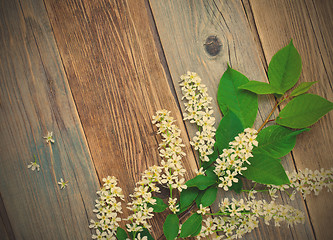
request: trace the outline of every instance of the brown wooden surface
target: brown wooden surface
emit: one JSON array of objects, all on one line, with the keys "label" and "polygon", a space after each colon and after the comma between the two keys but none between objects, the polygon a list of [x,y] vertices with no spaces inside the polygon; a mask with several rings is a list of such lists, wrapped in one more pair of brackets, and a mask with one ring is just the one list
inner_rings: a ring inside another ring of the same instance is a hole
[{"label": "brown wooden surface", "polygon": [[[159,162],[157,129],[151,124],[151,118],[157,109],[165,108],[170,110],[182,132],[182,138],[186,144],[184,164],[191,176],[196,166],[193,153],[189,145],[189,136],[193,136],[195,129],[181,119],[183,108],[178,84],[179,76],[188,70],[197,72],[209,88],[209,94],[215,98],[218,82],[228,63],[234,68],[254,80],[267,81],[266,72],[268,63],[275,52],[288,43],[291,37],[301,55],[303,64],[302,81],[319,81],[311,91],[333,101],[332,90],[332,4],[329,0],[314,1],[308,0],[286,1],[251,0],[235,1],[221,0],[217,1],[105,0],[101,1],[81,0],[18,0],[12,1],[0,0],[0,17],[0,191],[3,201],[1,208],[0,234],[6,233],[4,239],[89,239],[91,234],[87,221],[94,216],[93,212],[95,193],[102,178],[111,175],[117,176],[126,196],[133,191],[134,184],[146,168]],[[309,196],[305,203],[299,195],[296,201],[291,202],[284,196],[279,200],[307,212],[306,224],[288,228],[261,225],[259,229],[248,235],[245,239],[329,239],[332,234],[332,193],[322,193],[318,196]],[[332,167],[332,112],[315,125],[311,131],[299,137],[295,150],[282,160],[288,170],[310,168],[315,169]],[[260,108],[255,127],[259,126],[272,107],[273,99],[269,97],[259,97]],[[215,57],[206,52],[204,43],[209,36],[217,37],[221,44],[221,50]],[[41,167],[39,174],[27,169],[27,164],[33,160],[33,154],[37,154]],[[153,220],[153,234],[157,239],[162,233],[162,215]],[[56,143],[50,146],[42,138],[49,129],[54,132]],[[60,177],[70,181],[69,187],[61,192],[56,183]],[[217,122],[222,119],[216,103],[214,107]]]},{"label": "brown wooden surface", "polygon": [[[176,119],[176,123],[182,131],[182,136],[187,146],[185,150],[187,158],[183,160],[184,165],[191,173],[196,167],[181,116],[171,92],[163,69],[158,57],[157,51],[149,24],[148,14],[144,1],[82,1],[78,4],[74,1],[51,1],[45,1],[59,49],[83,126],[98,175],[102,177],[113,175],[118,178],[128,200],[141,173],[149,166],[159,163],[158,144],[155,127],[151,123],[152,117],[158,109],[168,109]],[[157,217],[153,221],[154,230],[153,234],[157,239],[162,233],[162,219]],[[124,208],[124,213],[129,214],[128,210]]]},{"label": "brown wooden surface", "polygon": [[[33,6],[30,2],[9,1],[3,0],[0,6],[0,92],[1,96],[0,115],[1,126],[0,131],[0,190],[3,201],[14,235],[15,239],[87,239],[92,235],[87,225],[93,216],[93,202],[96,197],[95,191],[99,184],[80,121],[63,68],[43,4]],[[41,167],[40,172],[33,172],[27,168],[28,164],[34,160],[34,154]],[[43,138],[48,131],[53,131],[55,141],[53,145],[47,144]],[[68,188],[61,191],[57,183],[62,178],[70,182]]]}]

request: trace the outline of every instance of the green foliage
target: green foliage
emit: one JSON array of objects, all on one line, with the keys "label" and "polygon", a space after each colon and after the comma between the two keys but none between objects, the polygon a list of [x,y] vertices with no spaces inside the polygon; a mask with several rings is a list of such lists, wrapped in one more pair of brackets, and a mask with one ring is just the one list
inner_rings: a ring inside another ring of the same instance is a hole
[{"label": "green foliage", "polygon": [[207,176],[199,175],[194,178],[186,182],[186,185],[189,187],[196,187],[201,190],[203,190],[216,183],[216,180],[214,178]]},{"label": "green foliage", "polygon": [[203,207],[207,207],[213,204],[216,199],[217,193],[217,189],[218,191],[217,187],[213,186],[209,188],[208,188],[203,195],[201,199],[201,203]]},{"label": "green foliage", "polygon": [[178,234],[179,230],[179,219],[176,214],[169,214],[167,217],[163,226],[163,231],[165,236],[167,240],[171,240],[176,238]]},{"label": "green foliage", "polygon": [[300,56],[297,50],[294,46],[292,40],[291,40],[289,44],[285,47],[278,51],[272,58],[268,68],[268,76],[270,84],[273,87],[280,90],[280,92],[284,93],[295,85],[299,78],[302,68],[302,64]]},{"label": "green foliage", "polygon": [[220,122],[220,123],[216,132],[216,145],[219,152],[221,154],[223,150],[229,148],[229,143],[234,140],[235,136],[236,136],[244,130],[243,126],[239,118],[232,111],[228,111],[225,115]]},{"label": "green foliage", "polygon": [[333,109],[333,103],[317,95],[311,94],[303,94],[291,100],[282,110],[276,120],[276,122],[280,125],[292,128],[304,128],[309,126],[313,124],[319,120],[323,116],[331,110]]},{"label": "green foliage", "polygon": [[201,200],[205,192],[204,189],[203,191],[199,191],[199,193],[196,199],[195,200],[197,206],[199,209],[201,202]]},{"label": "green foliage", "polygon": [[152,207],[154,212],[163,212],[168,206],[168,205],[164,203],[162,199],[157,197],[153,197],[153,199],[156,199],[156,204],[148,204],[149,207]]},{"label": "green foliage", "polygon": [[262,131],[258,133],[257,139],[256,139],[259,143],[258,147],[253,149],[253,155],[260,153],[267,155],[274,158],[280,158],[284,156],[290,152],[294,147],[296,143],[296,136],[301,133],[310,129],[303,129],[296,131],[280,126],[276,125],[272,125],[263,129]]},{"label": "green foliage", "polygon": [[188,207],[192,204],[198,195],[199,191],[198,188],[192,187],[185,189],[181,192],[180,197],[180,210],[186,209]]},{"label": "green foliage", "polygon": [[197,229],[193,234],[192,232],[191,237],[195,237],[196,236],[200,233],[202,228],[202,224],[201,223],[198,229],[197,227]]},{"label": "green foliage", "polygon": [[129,237],[128,236],[125,230],[119,227],[117,229],[116,236],[118,240],[125,240]]},{"label": "green foliage", "polygon": [[250,91],[257,94],[278,94],[282,95],[284,93],[280,90],[274,87],[270,84],[262,82],[256,81],[251,81],[241,86],[238,88]]},{"label": "green foliage", "polygon": [[197,233],[198,229],[201,228],[202,222],[202,215],[198,214],[199,213],[194,213],[185,221],[181,228],[180,238],[183,238],[191,236],[193,234]]},{"label": "green foliage", "polygon": [[217,182],[218,178],[214,171],[215,167],[214,165],[211,166],[205,170],[207,171],[205,172],[206,176],[213,178],[214,178]]},{"label": "green foliage", "polygon": [[305,82],[301,83],[298,87],[294,89],[290,95],[291,96],[298,96],[307,92],[316,81],[312,82]]},{"label": "green foliage", "polygon": [[279,160],[264,154],[258,153],[255,156],[249,159],[251,165],[245,164],[248,169],[242,172],[243,176],[250,180],[252,180],[258,183],[265,184],[278,185],[289,184],[290,182],[286,174],[284,169]]},{"label": "green foliage", "polygon": [[226,115],[229,110],[233,112],[241,121],[243,127],[252,127],[257,115],[258,107],[258,102],[257,95],[251,92],[243,90],[237,88],[250,81],[242,74],[232,69],[228,65],[228,68],[223,75],[220,81],[218,89],[217,97],[218,103],[223,114]]}]

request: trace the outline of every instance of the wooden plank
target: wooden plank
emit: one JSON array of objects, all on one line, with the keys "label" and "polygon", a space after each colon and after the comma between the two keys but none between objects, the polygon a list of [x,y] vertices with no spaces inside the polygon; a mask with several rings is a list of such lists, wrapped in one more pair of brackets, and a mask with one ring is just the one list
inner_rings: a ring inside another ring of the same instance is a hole
[{"label": "wooden plank", "polygon": [[[260,60],[262,55],[256,47],[255,38],[251,33],[242,4],[237,1],[166,1],[150,0],[149,2],[151,7],[173,82],[179,99],[181,98],[181,92],[178,83],[179,76],[183,74],[188,70],[196,72],[202,77],[203,83],[207,85],[209,89],[209,94],[213,97],[216,102],[216,92],[219,81],[228,63],[235,69],[240,71],[251,79],[260,81],[267,82],[265,71],[265,62]],[[288,230],[287,227],[275,228],[271,226],[267,226],[261,223],[260,228],[245,237],[249,239],[314,239],[309,220],[307,218],[305,225],[298,225],[293,227]],[[273,98],[259,97],[260,108],[255,127],[258,127],[271,110],[273,102]],[[220,52],[214,55],[207,53],[205,46],[210,43],[206,40],[211,36],[212,39],[218,38],[220,42],[221,46]],[[307,212],[304,201],[298,196],[296,201],[291,202],[288,198],[283,197],[278,200]],[[286,169],[290,170],[294,170],[294,166],[290,155],[282,159]],[[214,107],[215,116],[218,122],[222,119],[216,103]],[[192,137],[196,129],[187,123],[187,129]],[[232,196],[232,193],[219,192],[219,197]],[[182,103],[180,104],[184,110]]]},{"label": "wooden plank", "polygon": [[1,194],[0,192],[0,236],[1,236],[3,240],[15,240],[15,238],[11,224],[9,220],[8,215],[5,208]]},{"label": "wooden plank", "polygon": [[[88,227],[89,219],[93,217],[93,202],[96,197],[95,190],[99,184],[84,134],[58,53],[46,12],[42,1],[31,2],[27,1],[10,1],[2,0],[0,4],[0,103],[0,190],[8,217],[13,229],[16,239],[86,239],[91,237],[91,232]],[[34,160],[34,154],[41,168],[39,172],[34,172],[28,169],[27,165]],[[51,145],[45,142],[43,138],[49,131],[53,131],[55,143]],[[61,177],[70,182],[69,186],[61,191],[57,183]]]},{"label": "wooden plank", "polygon": [[[46,0],[45,2],[55,36],[78,110],[83,125],[98,174],[101,178],[111,174],[118,178],[126,196],[133,192],[135,182],[139,180],[140,174],[149,166],[159,163],[160,159],[158,152],[158,139],[156,135],[156,129],[150,122],[156,110],[164,108],[170,110],[182,132],[181,137],[185,140],[187,157],[183,160],[185,167],[189,172],[189,177],[196,166],[189,144],[181,116],[169,87],[166,76],[159,58],[152,33],[149,27],[149,21],[146,6],[144,0],[120,1],[92,1],[88,0],[78,1],[74,0],[66,1]],[[155,218],[153,225],[153,233],[156,238],[161,235],[163,219]],[[124,214],[128,215],[128,210],[124,208]]]},{"label": "wooden plank", "polygon": [[[302,58],[303,66],[300,82],[318,81],[309,92],[322,96],[333,102],[332,80],[333,76],[332,66],[333,40],[332,30],[333,26],[332,16],[333,6],[332,1],[269,1],[251,1],[250,2],[265,56],[268,62],[276,51],[287,44],[292,39]],[[332,126],[333,118],[333,112],[331,112],[312,127],[311,131],[299,136],[293,155],[297,168],[302,169],[307,168],[311,169],[330,168],[333,166],[333,149],[329,147],[333,145],[333,130]],[[315,234],[318,239],[331,239],[333,232],[333,217],[331,213],[333,212],[332,193],[328,193],[324,191],[318,196],[309,196],[306,200],[308,207]]]}]

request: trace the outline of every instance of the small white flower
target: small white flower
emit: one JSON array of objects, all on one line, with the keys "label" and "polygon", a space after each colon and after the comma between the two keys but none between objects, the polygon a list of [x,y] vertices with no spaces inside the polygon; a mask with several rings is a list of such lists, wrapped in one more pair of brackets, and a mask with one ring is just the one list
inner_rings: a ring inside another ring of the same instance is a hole
[{"label": "small white flower", "polygon": [[197,212],[199,214],[204,215],[208,212],[210,211],[209,207],[203,207],[202,204],[200,204],[199,209]]},{"label": "small white flower", "polygon": [[30,165],[29,163],[28,168],[31,168],[32,171],[35,171],[37,169],[38,172],[40,170],[40,166],[41,165],[37,164],[37,160],[35,155],[34,154],[35,161],[34,162],[30,162]]},{"label": "small white flower", "polygon": [[147,236],[145,236],[141,237],[140,234],[139,232],[135,239],[138,240],[147,240],[148,239]]},{"label": "small white flower", "polygon": [[59,184],[61,189],[63,189],[67,186],[68,182],[69,181],[64,181],[62,177],[60,180],[61,181],[57,183]]},{"label": "small white flower", "polygon": [[29,169],[30,167],[32,171],[35,171],[37,169],[38,172],[40,169],[40,165],[35,162],[31,162],[28,166]]},{"label": "small white flower", "polygon": [[47,136],[46,136],[42,138],[46,139],[46,142],[49,143],[49,142],[53,143],[56,141],[52,138],[53,136],[53,132],[48,132]]}]

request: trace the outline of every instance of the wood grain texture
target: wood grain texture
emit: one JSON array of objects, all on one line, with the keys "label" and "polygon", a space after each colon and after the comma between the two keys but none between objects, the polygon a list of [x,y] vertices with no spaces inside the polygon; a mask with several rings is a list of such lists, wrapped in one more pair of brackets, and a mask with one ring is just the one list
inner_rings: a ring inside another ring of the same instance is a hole
[{"label": "wood grain texture", "polygon": [[[179,99],[181,99],[181,92],[178,83],[179,76],[183,74],[188,70],[197,72],[201,77],[209,90],[209,94],[215,99],[214,110],[217,123],[221,120],[221,115],[216,100],[216,93],[218,84],[221,77],[227,66],[227,62],[233,68],[241,72],[247,76],[252,80],[267,82],[267,78],[265,72],[265,61],[263,61],[261,50],[256,48],[255,39],[251,32],[242,3],[237,1],[167,1],[149,0],[150,4],[170,72]],[[305,225],[297,225],[289,229],[285,226],[280,228],[276,228],[262,224],[256,231],[246,236],[246,239],[314,239],[309,219],[307,219]],[[273,102],[273,98],[263,97],[259,97],[259,113],[255,125],[256,129],[263,121],[271,110]],[[221,50],[216,56],[211,56],[206,52],[204,44],[209,36],[216,36],[220,41],[222,45]],[[278,200],[307,212],[304,202],[299,195],[296,200],[291,202],[285,195]],[[283,159],[283,163],[286,169],[290,171],[295,169],[291,156],[289,155]],[[196,130],[194,126],[187,124],[187,129],[192,137]],[[220,191],[219,198],[227,196],[233,196],[231,192],[225,193]],[[182,110],[184,109],[181,102]]]},{"label": "wood grain texture", "polygon": [[[156,128],[152,125],[151,120],[156,111],[163,108],[170,110],[182,132],[182,136],[187,146],[185,150],[187,156],[183,161],[185,168],[189,171],[188,178],[196,167],[179,110],[169,88],[166,76],[159,58],[150,26],[145,1],[92,1],[88,0],[78,1],[65,1],[45,0],[46,6],[69,81],[99,177],[114,175],[119,179],[125,195],[129,201],[128,195],[133,192],[134,186],[139,179],[142,172],[150,166],[159,163],[158,146],[159,141],[156,135]],[[155,218],[153,222],[153,233],[156,238],[162,234],[162,227],[163,217]],[[128,210],[124,209],[124,214],[128,216]]]},{"label": "wood grain texture", "polygon": [[[276,51],[284,46],[292,39],[302,58],[303,66],[300,82],[319,81],[311,88],[310,92],[321,96],[333,102],[332,80],[333,78],[332,63],[333,43],[333,23],[332,19],[333,5],[332,1],[327,0],[315,1],[250,1],[251,6],[266,59],[270,61],[273,55]],[[330,112],[312,127],[311,131],[303,134],[298,137],[296,146],[293,152],[294,160],[298,169],[318,169],[323,168],[330,169],[333,165],[333,161],[332,157],[333,153],[333,130],[332,126],[333,118],[333,112]],[[331,239],[333,232],[333,211],[332,194],[322,191],[319,196],[310,195],[306,200],[314,230],[317,239]]]},{"label": "wood grain texture", "polygon": [[[2,0],[0,4],[0,121],[0,190],[6,211],[16,239],[87,239],[91,237],[91,233],[88,227],[89,219],[93,217],[93,202],[96,197],[95,190],[100,185],[90,155],[87,144],[56,46],[46,12],[42,1],[10,1]],[[27,165],[34,160],[34,154],[41,168],[39,172],[28,169]],[[53,131],[55,143],[51,145],[45,142],[43,138],[49,131]],[[61,177],[69,182],[69,186],[61,191],[57,183]]]},{"label": "wood grain texture", "polygon": [[9,219],[7,212],[5,208],[1,194],[0,192],[0,235],[2,238],[0,239],[7,240],[15,240],[15,236],[10,222]]}]

